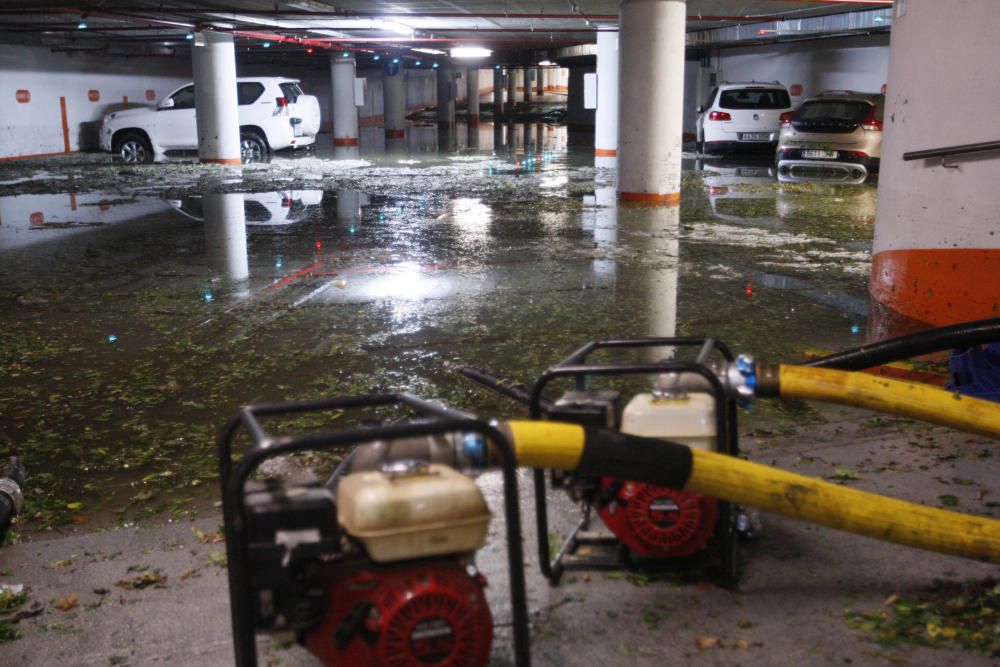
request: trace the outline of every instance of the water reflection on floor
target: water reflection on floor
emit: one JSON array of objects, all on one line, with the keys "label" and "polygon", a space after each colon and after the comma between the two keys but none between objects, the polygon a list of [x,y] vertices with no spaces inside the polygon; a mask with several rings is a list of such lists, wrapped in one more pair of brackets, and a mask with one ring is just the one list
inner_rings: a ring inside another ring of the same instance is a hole
[{"label": "water reflection on floor", "polygon": [[[705,334],[720,338],[739,350],[776,360],[799,359],[808,348],[837,348],[859,343],[867,322],[866,286],[875,204],[874,185],[778,184],[769,164],[691,160],[685,171],[681,208],[618,208],[612,172],[592,169],[592,147],[573,148],[565,128],[538,123],[477,128],[412,127],[404,145],[386,146],[378,128],[365,131],[357,171],[327,162],[334,152],[323,144],[310,156],[281,157],[269,166],[290,189],[192,188],[190,174],[154,164],[128,192],[59,186],[60,193],[0,195],[0,295],[6,317],[0,336],[0,454],[20,453],[32,472],[29,530],[67,521],[89,526],[182,514],[216,493],[212,437],[228,416],[248,402],[396,390],[443,398],[457,407],[509,414],[517,408],[479,392],[447,368],[446,362],[472,363],[523,383],[587,339],[602,337]],[[312,180],[286,176],[288,160],[321,174]],[[58,175],[59,161],[44,166]]]}]

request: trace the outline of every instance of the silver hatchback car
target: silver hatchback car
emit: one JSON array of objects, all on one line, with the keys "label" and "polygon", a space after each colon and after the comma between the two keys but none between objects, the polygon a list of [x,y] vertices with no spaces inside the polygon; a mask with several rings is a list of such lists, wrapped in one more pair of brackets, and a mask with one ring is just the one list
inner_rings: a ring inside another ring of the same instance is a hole
[{"label": "silver hatchback car", "polygon": [[879,166],[883,129],[884,95],[857,93],[850,91],[828,91],[816,97],[808,99],[796,110],[782,115],[782,122],[775,159],[779,180],[819,179],[848,183],[861,183],[872,173],[877,173]]}]

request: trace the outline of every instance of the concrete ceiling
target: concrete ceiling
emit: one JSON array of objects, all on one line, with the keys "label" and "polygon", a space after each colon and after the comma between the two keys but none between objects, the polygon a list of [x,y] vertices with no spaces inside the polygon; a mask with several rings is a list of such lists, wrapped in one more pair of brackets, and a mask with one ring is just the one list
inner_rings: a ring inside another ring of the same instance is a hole
[{"label": "concrete ceiling", "polygon": [[[103,51],[110,53],[170,53],[186,50],[195,31],[205,29],[234,31],[240,50],[273,58],[321,56],[328,50],[350,50],[362,54],[391,53],[406,57],[420,57],[412,48],[446,50],[457,45],[480,46],[494,50],[496,62],[539,59],[552,49],[596,41],[596,31],[617,25],[617,0],[484,0],[460,3],[443,0],[144,0],[104,0],[72,4],[50,0],[11,0],[0,7],[0,43],[43,45],[62,50]],[[705,31],[729,26],[773,22],[782,23],[798,19],[891,7],[891,0],[688,0],[688,32]]]}]

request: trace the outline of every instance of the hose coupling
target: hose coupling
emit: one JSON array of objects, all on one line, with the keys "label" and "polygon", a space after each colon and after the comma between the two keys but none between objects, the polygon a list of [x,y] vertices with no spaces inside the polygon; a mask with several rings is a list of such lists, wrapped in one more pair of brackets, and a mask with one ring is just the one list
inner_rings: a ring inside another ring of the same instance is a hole
[{"label": "hose coupling", "polygon": [[740,354],[735,361],[726,365],[725,372],[721,379],[735,397],[741,407],[750,407],[756,395],[757,383],[757,365],[752,355]]}]

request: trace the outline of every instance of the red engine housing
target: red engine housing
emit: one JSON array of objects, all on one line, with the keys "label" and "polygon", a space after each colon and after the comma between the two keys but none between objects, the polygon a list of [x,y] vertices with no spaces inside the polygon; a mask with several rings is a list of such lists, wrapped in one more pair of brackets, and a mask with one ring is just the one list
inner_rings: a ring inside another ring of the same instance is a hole
[{"label": "red engine housing", "polygon": [[359,569],[334,578],[327,587],[328,608],[322,623],[307,634],[306,647],[326,665],[345,667],[478,667],[486,664],[490,653],[493,633],[492,617],[484,594],[485,578],[478,574],[471,576],[460,561],[408,562],[391,568]]},{"label": "red engine housing", "polygon": [[676,558],[692,556],[704,547],[714,532],[718,514],[718,503],[714,497],[638,482],[620,481],[605,476],[601,481],[598,497],[605,497],[610,487],[620,483],[620,488],[611,501],[599,509],[599,514],[607,527],[624,545],[640,556],[659,558]]}]

